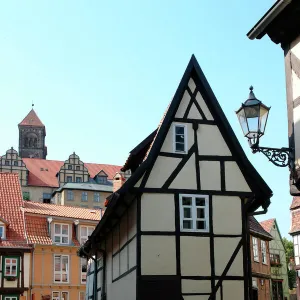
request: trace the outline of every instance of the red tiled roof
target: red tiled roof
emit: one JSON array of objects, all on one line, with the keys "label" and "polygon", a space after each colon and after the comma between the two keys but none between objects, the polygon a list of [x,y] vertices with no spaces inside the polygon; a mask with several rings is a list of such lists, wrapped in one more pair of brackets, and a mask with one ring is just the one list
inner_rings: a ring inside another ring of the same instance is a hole
[{"label": "red tiled roof", "polygon": [[255,234],[257,234],[265,237],[270,240],[272,239],[272,236],[267,232],[264,229],[256,219],[252,216],[250,216],[249,219],[249,225],[250,233]]},{"label": "red tiled roof", "polygon": [[296,209],[294,208],[300,207],[300,197],[298,196],[294,196],[292,202],[291,207],[290,205],[290,209]]},{"label": "red tiled roof", "polygon": [[100,221],[101,215],[101,210],[94,210],[86,208],[77,207],[69,206],[63,206],[59,205],[42,203],[27,201],[24,202],[25,212],[28,213],[41,215],[54,216],[63,217],[67,218],[87,220]]},{"label": "red tiled roof", "polygon": [[26,239],[24,225],[24,217],[23,213],[21,209],[23,206],[23,201],[21,189],[18,174],[14,173],[0,173],[0,217],[6,220],[10,224],[7,228],[6,235],[6,241],[0,241],[0,247],[8,247],[8,245],[12,247],[17,247],[17,243],[26,244]]},{"label": "red tiled roof", "polygon": [[[22,158],[29,172],[28,179],[28,185],[39,186],[59,187],[58,180],[56,176],[60,169],[64,163],[63,161],[50,160],[34,158]],[[102,170],[108,175],[108,179],[112,179],[116,172],[120,172],[121,166],[103,164],[87,163],[83,164],[87,167],[89,173],[92,178],[96,175]]]},{"label": "red tiled roof", "polygon": [[266,232],[270,233],[274,223],[275,222],[275,218],[271,218],[273,219],[270,219],[260,222],[260,225],[263,227]]},{"label": "red tiled roof", "polygon": [[292,210],[291,213],[291,229],[289,233],[291,234],[292,233],[300,232],[300,209],[295,209],[297,210]]},{"label": "red tiled roof", "polygon": [[34,110],[35,109],[31,109],[31,110],[25,118],[24,118],[19,125],[24,126],[35,126],[44,127],[44,125],[39,118]]}]

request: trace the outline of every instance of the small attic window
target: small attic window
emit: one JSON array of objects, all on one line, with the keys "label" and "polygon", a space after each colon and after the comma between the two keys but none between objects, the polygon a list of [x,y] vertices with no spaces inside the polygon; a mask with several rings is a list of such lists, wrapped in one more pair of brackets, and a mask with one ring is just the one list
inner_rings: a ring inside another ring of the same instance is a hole
[{"label": "small attic window", "polygon": [[274,223],[273,226],[274,230],[276,228]]},{"label": "small attic window", "polygon": [[107,176],[99,175],[98,176],[98,183],[101,184],[106,184],[107,182]]},{"label": "small attic window", "polygon": [[68,170],[72,170],[72,165],[69,164],[68,166]]},{"label": "small attic window", "polygon": [[0,227],[0,237],[1,239],[5,239],[5,226],[1,224]]},{"label": "small attic window", "polygon": [[76,166],[76,171],[80,171],[80,166]]},{"label": "small attic window", "polygon": [[40,168],[40,171],[44,171],[44,168]]},{"label": "small attic window", "polygon": [[173,147],[175,153],[187,153],[187,128],[185,124],[174,124]]}]

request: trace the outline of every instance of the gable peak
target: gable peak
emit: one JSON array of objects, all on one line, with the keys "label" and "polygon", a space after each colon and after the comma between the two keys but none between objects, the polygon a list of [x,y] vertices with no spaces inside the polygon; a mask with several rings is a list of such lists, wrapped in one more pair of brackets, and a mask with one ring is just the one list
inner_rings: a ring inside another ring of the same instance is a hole
[{"label": "gable peak", "polygon": [[26,116],[19,124],[19,126],[30,126],[45,127],[44,125],[39,118],[36,113],[34,109],[32,108],[28,114]]}]

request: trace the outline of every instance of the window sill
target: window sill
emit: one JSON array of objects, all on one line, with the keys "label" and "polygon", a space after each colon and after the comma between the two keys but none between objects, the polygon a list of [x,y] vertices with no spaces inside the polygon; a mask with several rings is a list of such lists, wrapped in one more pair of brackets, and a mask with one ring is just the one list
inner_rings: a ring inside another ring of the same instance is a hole
[{"label": "window sill", "polygon": [[256,263],[260,263],[260,261],[258,260],[252,260]]},{"label": "window sill", "polygon": [[187,232],[194,233],[192,232],[199,233],[209,233],[209,230],[207,229],[203,230],[189,229],[180,229],[181,232]]}]

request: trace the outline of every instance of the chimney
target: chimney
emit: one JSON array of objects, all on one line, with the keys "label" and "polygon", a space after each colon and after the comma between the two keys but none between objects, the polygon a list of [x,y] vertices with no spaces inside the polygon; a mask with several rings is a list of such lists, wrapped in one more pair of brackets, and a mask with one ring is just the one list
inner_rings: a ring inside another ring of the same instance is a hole
[{"label": "chimney", "polygon": [[117,172],[114,177],[113,180],[113,192],[117,191],[122,186],[126,180],[122,173]]}]

